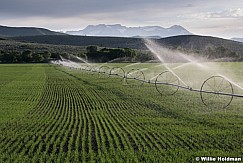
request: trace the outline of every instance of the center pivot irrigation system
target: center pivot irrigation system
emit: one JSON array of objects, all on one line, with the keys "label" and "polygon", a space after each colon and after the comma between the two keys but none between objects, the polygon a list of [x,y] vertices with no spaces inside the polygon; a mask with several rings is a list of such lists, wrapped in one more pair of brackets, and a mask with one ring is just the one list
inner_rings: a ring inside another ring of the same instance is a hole
[{"label": "center pivot irrigation system", "polygon": [[[169,95],[174,95],[179,89],[183,89],[191,91],[200,93],[201,100],[206,107],[210,108],[217,107],[221,108],[225,108],[230,105],[234,97],[238,97],[243,98],[243,94],[235,94],[233,88],[232,83],[222,76],[212,76],[205,80],[202,84],[200,89],[194,89],[188,86],[181,85],[181,83],[185,84],[177,75],[170,71],[165,71],[157,75],[150,80],[145,80],[144,72],[140,69],[131,69],[128,71],[126,73],[122,67],[110,67],[105,65],[101,66],[86,65],[84,66],[79,66],[74,69],[85,71],[93,73],[98,73],[100,78],[109,78],[116,77],[121,79],[121,81],[125,80],[126,85],[132,85],[141,86],[145,83],[149,84],[153,84],[160,95],[164,96]],[[220,101],[220,105],[218,102],[216,107],[215,105],[216,101]]]}]

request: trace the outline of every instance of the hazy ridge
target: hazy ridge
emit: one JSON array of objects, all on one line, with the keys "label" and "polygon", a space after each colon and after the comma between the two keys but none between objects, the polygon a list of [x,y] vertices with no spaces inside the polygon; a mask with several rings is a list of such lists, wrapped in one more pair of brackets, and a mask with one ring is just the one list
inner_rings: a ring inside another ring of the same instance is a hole
[{"label": "hazy ridge", "polygon": [[64,35],[63,33],[55,32],[44,28],[28,27],[12,27],[4,26],[0,26],[0,36],[4,37],[8,37],[23,36],[28,36],[45,35]]}]

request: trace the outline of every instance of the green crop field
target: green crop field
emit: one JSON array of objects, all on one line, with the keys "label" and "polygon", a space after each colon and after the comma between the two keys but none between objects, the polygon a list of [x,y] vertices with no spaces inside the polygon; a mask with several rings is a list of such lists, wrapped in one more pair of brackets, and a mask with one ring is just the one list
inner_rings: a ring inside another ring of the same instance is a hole
[{"label": "green crop field", "polygon": [[[219,157],[238,157],[243,158],[243,98],[234,98],[231,104],[226,109],[216,108],[208,108],[201,102],[200,93],[180,89],[173,95],[160,95],[153,84],[145,83],[141,86],[132,80],[133,85],[125,84],[123,79],[114,76],[110,77],[93,72],[71,69],[51,64],[1,64],[0,69],[0,162],[196,162],[196,157],[206,156]],[[212,74],[193,72],[194,68],[190,66],[183,69],[176,69],[180,65],[173,64],[176,73],[181,75],[182,80],[194,88],[199,88],[203,81]],[[143,69],[146,80],[154,81],[154,76],[164,70],[163,66],[155,63],[137,64],[131,65],[124,63],[120,64],[105,64],[111,67],[117,66],[123,67],[126,72],[133,68]],[[237,84],[242,85],[243,63],[217,63],[215,68],[224,67],[224,73],[231,76]],[[234,86],[234,91],[239,94],[243,92]],[[225,100],[216,99],[219,104]]]}]

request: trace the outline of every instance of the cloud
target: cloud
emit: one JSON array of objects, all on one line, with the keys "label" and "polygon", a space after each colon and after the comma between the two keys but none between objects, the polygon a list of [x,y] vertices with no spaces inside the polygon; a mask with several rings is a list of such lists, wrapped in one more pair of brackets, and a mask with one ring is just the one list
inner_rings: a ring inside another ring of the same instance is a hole
[{"label": "cloud", "polygon": [[6,0],[1,2],[0,9],[0,14],[10,15],[23,16],[37,16],[60,17],[65,17],[81,15],[92,14],[97,13],[95,14],[104,13],[114,13],[126,11],[134,11],[139,10],[145,8],[159,8],[162,10],[168,10],[172,6],[182,5],[183,3],[179,1],[175,0],[165,0],[161,2],[160,0],[125,0],[121,1],[109,0],[37,0],[39,1],[31,0]]},{"label": "cloud", "polygon": [[210,12],[194,12],[187,14],[183,14],[177,15],[178,18],[189,19],[200,20],[205,19],[203,20],[208,20],[212,18],[213,19],[243,19],[243,8],[230,8],[230,9],[218,11]]},{"label": "cloud", "polygon": [[195,5],[193,4],[187,4],[182,7],[189,7],[187,8],[195,7]]},{"label": "cloud", "polygon": [[243,18],[243,9],[241,8],[235,8],[233,9],[224,10],[220,11],[214,12],[201,13],[196,16],[207,18],[239,18],[239,19]]}]

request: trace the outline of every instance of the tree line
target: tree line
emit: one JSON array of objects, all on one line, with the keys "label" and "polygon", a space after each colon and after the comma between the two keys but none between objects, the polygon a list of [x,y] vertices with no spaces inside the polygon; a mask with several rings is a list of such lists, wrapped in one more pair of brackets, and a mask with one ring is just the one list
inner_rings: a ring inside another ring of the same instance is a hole
[{"label": "tree line", "polygon": [[79,54],[74,54],[65,52],[61,53],[57,52],[57,53],[47,51],[47,50],[43,52],[38,52],[30,50],[19,51],[15,50],[0,50],[0,63],[46,63],[50,61],[51,60],[55,60],[60,59],[60,56],[64,56],[62,57],[69,59],[71,55],[70,54],[78,56],[85,59],[86,60],[94,62],[107,62],[115,59],[127,57],[130,60],[134,59],[136,55],[136,51],[132,49],[128,48],[101,48],[97,46],[89,46],[87,47],[86,48],[86,52],[83,52]]},{"label": "tree line", "polygon": [[1,50],[0,53],[0,63],[47,63],[50,59],[51,58],[56,58],[56,59],[60,56],[53,53],[48,52],[50,51],[45,51],[41,53],[34,53],[30,50],[22,51],[24,52],[16,51],[5,51]]},{"label": "tree line", "polygon": [[99,48],[96,46],[88,46],[86,49],[86,56],[89,61],[96,62],[107,62],[112,60],[126,57],[127,58],[131,58],[131,59],[135,57],[136,55],[136,51],[132,49],[128,48]]},{"label": "tree line", "polygon": [[[51,60],[55,60],[60,59],[60,56],[63,56],[64,58],[71,59],[70,56],[78,56],[86,60],[93,62],[107,62],[118,59],[125,59],[125,61],[135,61],[144,62],[152,60],[156,61],[157,59],[150,51],[146,50],[136,50],[128,48],[105,48],[107,47],[102,48],[97,46],[88,46],[82,50],[78,49],[74,52],[69,50],[59,51],[55,49],[51,51],[43,49],[42,51],[37,51],[36,49],[32,50],[28,49],[21,51],[22,50],[4,49],[0,49],[0,63],[46,63]],[[235,62],[236,61],[243,61],[243,57],[227,48],[221,46],[217,47],[208,47],[201,51],[196,51],[192,49],[186,49],[179,46],[179,47],[170,48],[172,49],[187,53],[188,54],[197,54],[207,59],[229,58],[233,58]]]}]

